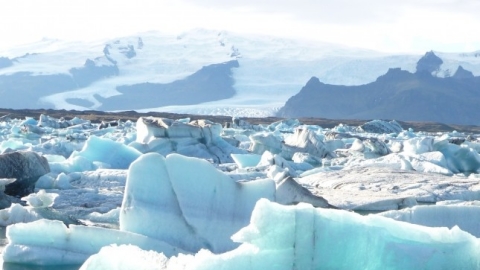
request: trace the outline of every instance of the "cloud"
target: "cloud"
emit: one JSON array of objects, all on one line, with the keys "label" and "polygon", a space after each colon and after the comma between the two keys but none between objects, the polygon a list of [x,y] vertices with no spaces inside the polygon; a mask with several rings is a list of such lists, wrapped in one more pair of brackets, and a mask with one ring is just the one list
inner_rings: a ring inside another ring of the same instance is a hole
[{"label": "cloud", "polygon": [[211,0],[196,1],[192,0],[185,0],[184,2],[207,8],[216,8],[225,10],[234,9],[247,9],[256,12],[268,14],[281,14],[290,16],[296,20],[305,20],[325,24],[367,24],[398,21],[408,17],[409,11],[421,10],[427,13],[430,11],[445,11],[449,13],[459,13],[470,16],[478,16],[480,2],[473,0],[424,0],[420,1],[416,0],[389,1],[381,0],[299,0],[295,1],[287,0],[253,0],[233,1]]},{"label": "cloud", "polygon": [[375,0],[249,0],[235,1],[213,0],[138,0],[134,1],[120,0],[73,0],[69,1],[61,0],[40,1],[36,0],[16,0],[2,6],[0,10],[0,24],[7,27],[0,27],[1,45],[37,40],[46,36],[63,39],[87,40],[117,37],[145,31],[156,30],[168,33],[178,33],[193,28],[202,28],[287,37],[311,39],[390,52],[422,52],[426,50],[455,51],[480,49],[480,36],[475,34],[480,27],[480,0],[407,0],[397,1]]},{"label": "cloud", "polygon": [[210,0],[197,1],[193,0],[184,0],[184,3],[210,10],[215,10],[217,14],[231,14],[230,24],[234,28],[246,31],[247,27],[241,24],[247,22],[250,28],[259,33],[318,39],[324,41],[391,52],[423,52],[427,50],[454,51],[480,49],[480,37],[474,34],[480,27],[480,1],[474,0],[408,0],[396,1],[374,0],[299,0],[295,1],[285,0],[254,0],[232,1]]}]

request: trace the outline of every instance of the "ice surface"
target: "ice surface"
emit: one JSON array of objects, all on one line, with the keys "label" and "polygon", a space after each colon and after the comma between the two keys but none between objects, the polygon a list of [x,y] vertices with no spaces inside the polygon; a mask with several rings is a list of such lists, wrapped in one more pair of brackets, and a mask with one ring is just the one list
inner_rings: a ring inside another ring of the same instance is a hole
[{"label": "ice surface", "polygon": [[74,172],[90,170],[94,170],[98,168],[123,169],[127,169],[132,162],[142,154],[134,148],[112,140],[107,138],[102,138],[95,136],[90,136],[80,152],[73,152],[67,160],[58,162],[51,162],[50,165],[52,171],[61,172]]},{"label": "ice surface", "polygon": [[444,140],[434,144],[434,149],[443,153],[447,161],[448,168],[453,172],[456,173],[462,172],[463,173],[479,172],[480,168],[480,154],[472,148],[468,147],[461,146],[454,144],[450,143]]},{"label": "ice surface", "polygon": [[180,256],[170,258],[164,269],[341,269],[477,269],[480,265],[479,239],[455,227],[451,229],[443,228],[433,228],[399,222],[383,217],[374,215],[364,216],[345,211],[322,209],[315,209],[311,205],[283,206],[260,199],[253,212],[250,224],[235,234],[232,239],[243,244],[233,251],[217,255],[201,251],[194,256]]},{"label": "ice surface", "polygon": [[54,203],[55,198],[58,197],[58,194],[50,193],[46,193],[45,190],[40,190],[39,192],[35,193],[33,193],[27,196],[22,198],[22,200],[26,201],[28,205],[34,208],[42,208],[51,207]]},{"label": "ice surface", "polygon": [[294,153],[299,152],[309,153],[311,155],[318,158],[333,157],[333,155],[327,148],[321,139],[312,131],[305,128],[297,128],[294,134],[286,137],[285,142],[283,146],[283,155],[291,159]]},{"label": "ice surface", "polygon": [[72,154],[71,158],[81,157],[93,162],[101,162],[109,165],[109,168],[114,169],[127,169],[132,162],[139,157],[141,153],[132,148],[122,144],[115,142],[111,140],[100,138],[95,136],[91,136],[87,141],[82,151]]},{"label": "ice surface", "polygon": [[[129,231],[140,233],[151,241],[163,241],[174,247],[198,253],[194,256],[181,254],[177,257],[139,250],[138,246],[111,246],[88,262],[89,269],[95,269],[95,265],[139,266],[157,260],[172,269],[203,267],[207,268],[226,267],[244,267],[255,266],[271,269],[274,262],[302,266],[332,258],[347,262],[356,259],[362,269],[362,261],[374,262],[377,269],[388,267],[389,259],[403,254],[421,267],[430,256],[437,256],[437,246],[443,251],[467,237],[456,227],[478,236],[475,219],[480,193],[480,179],[478,157],[480,146],[477,136],[458,132],[442,133],[428,133],[409,130],[387,133],[364,132],[359,127],[340,125],[332,129],[302,124],[299,120],[289,119],[267,125],[254,125],[238,120],[228,128],[206,121],[164,119],[163,128],[155,129],[150,126],[127,121],[114,126],[85,123],[78,119],[63,127],[59,126],[66,121],[44,117],[45,127],[40,127],[34,119],[0,121],[0,151],[5,152],[20,150],[37,152],[45,157],[53,171],[37,179],[35,192],[24,198],[31,205],[22,207],[18,198],[3,196],[6,200],[14,202],[9,208],[0,210],[0,225],[17,224],[12,240],[39,241],[44,246],[37,246],[30,242],[11,245],[9,253],[19,262],[35,264],[78,262],[97,252],[105,245],[127,243],[117,241],[113,234],[123,239]],[[453,230],[442,229],[441,233],[434,229],[427,233],[434,241],[440,233],[450,239],[441,245],[427,243],[418,229],[394,220],[385,221],[379,217],[362,217],[349,213],[307,209],[304,202],[320,207],[336,207],[361,211],[405,210],[389,213],[399,219],[431,226],[447,226]],[[314,222],[291,222],[278,218],[291,216],[292,210],[300,221],[309,215],[311,220],[317,220],[318,213],[328,213],[321,231],[315,231],[316,239],[325,239],[330,248],[317,253],[311,245]],[[247,240],[247,228],[235,237],[244,244],[234,243],[230,236],[252,221],[250,227],[270,223],[266,220],[256,222],[264,216],[272,224],[260,230],[262,240]],[[257,199],[264,197],[281,204],[298,204],[298,211],[267,203],[254,222],[251,212]],[[286,238],[276,235],[288,227],[307,233],[297,234],[291,230],[287,238],[301,238],[310,243],[307,249],[299,242],[286,251]],[[72,228],[46,225],[20,225],[43,218],[61,221]],[[447,252],[447,257],[462,249],[465,258],[470,239]],[[363,235],[370,236],[375,229],[383,238],[373,243],[360,239]],[[125,263],[111,261],[118,247],[118,254],[132,254]],[[90,240],[96,245],[79,255],[78,249]],[[462,261],[453,261],[446,267],[463,268]],[[294,254],[313,254],[315,260],[307,260]],[[231,162],[217,162],[234,152]],[[353,258],[336,257],[341,250]],[[463,201],[461,206],[452,206],[452,200]],[[392,232],[399,237],[397,242],[390,241]],[[70,243],[65,243],[66,235],[74,235]],[[200,157],[207,160],[182,156],[177,153]],[[414,261],[421,253],[425,261]],[[381,249],[374,245],[389,242]],[[98,227],[111,228],[99,233]],[[106,235],[106,240],[97,240],[100,235]],[[373,250],[363,248],[366,242]],[[331,239],[324,230],[332,231]],[[435,268],[435,263],[423,268]],[[377,250],[381,256],[372,256]],[[398,267],[405,266],[401,259]],[[53,239],[51,246],[46,239]],[[390,257],[389,250],[396,253]],[[343,227],[344,232],[336,234]]]},{"label": "ice surface", "polygon": [[167,257],[163,253],[159,253],[151,250],[147,251],[143,250],[136,246],[130,245],[110,245],[102,248],[99,253],[89,257],[85,263],[81,266],[80,270],[97,270],[104,269],[129,270],[133,269],[154,270],[164,268],[167,261]]},{"label": "ice surface", "polygon": [[34,221],[43,218],[37,211],[37,210],[30,207],[25,207],[16,203],[14,203],[8,208],[0,210],[0,226],[6,226],[17,223],[25,223]]},{"label": "ice surface", "polygon": [[120,216],[120,229],[141,234],[164,241],[173,245],[189,251],[197,251],[201,248],[206,248],[216,252],[223,252],[238,246],[228,238],[236,231],[247,224],[252,210],[257,200],[261,198],[275,200],[275,183],[270,180],[241,183],[234,182],[231,178],[216,169],[206,161],[174,154],[164,157],[156,153],[150,153],[142,156],[132,164],[129,171],[124,199]]},{"label": "ice surface", "polygon": [[131,146],[144,153],[151,152],[156,152],[165,155],[173,152],[188,156],[201,158],[211,160],[216,163],[229,163],[233,162],[231,154],[245,154],[246,152],[233,146],[224,140],[220,135],[223,127],[219,124],[204,120],[198,120],[187,123],[166,118],[142,117],[137,120],[137,136],[136,143],[132,143]]},{"label": "ice surface", "polygon": [[478,238],[480,235],[480,206],[470,205],[446,205],[420,206],[394,211],[390,211],[379,213],[379,215],[397,220],[430,227],[445,227],[452,228],[457,225],[462,230],[471,234]]},{"label": "ice surface", "polygon": [[233,159],[238,166],[240,168],[251,167],[255,167],[260,162],[261,156],[262,155],[252,154],[231,154],[232,159]]},{"label": "ice surface", "polygon": [[167,256],[171,256],[180,252],[186,252],[171,246],[163,242],[138,234],[123,231],[94,227],[71,225],[67,228],[61,221],[55,221],[42,219],[29,223],[21,223],[8,226],[6,235],[9,241],[3,252],[3,258],[4,262],[43,265],[61,265],[82,264],[89,256],[99,252],[102,247],[112,244],[132,244],[144,249],[162,252]]},{"label": "ice surface", "polygon": [[359,166],[347,168],[340,170],[323,170],[297,179],[299,183],[306,186],[313,194],[323,196],[331,204],[344,209],[350,209],[372,211],[396,210],[408,206],[412,206],[418,203],[433,203],[444,200],[480,200],[480,179],[462,176],[448,176],[440,174],[419,172],[388,166],[379,163],[366,166]]}]

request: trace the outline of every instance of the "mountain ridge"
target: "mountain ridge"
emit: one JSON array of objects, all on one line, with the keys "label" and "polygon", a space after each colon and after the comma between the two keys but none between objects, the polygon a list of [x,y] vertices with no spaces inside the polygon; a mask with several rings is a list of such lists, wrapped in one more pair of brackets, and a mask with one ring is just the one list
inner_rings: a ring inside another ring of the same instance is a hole
[{"label": "mountain ridge", "polygon": [[[309,41],[262,36],[235,34],[223,31],[198,31],[185,32],[179,35],[169,35],[156,32],[142,33],[138,35],[88,42],[65,42],[57,40],[43,40],[37,43],[1,51],[0,92],[7,96],[0,101],[0,107],[23,108],[43,108],[89,110],[122,110],[137,109],[143,111],[164,111],[194,114],[212,114],[238,116],[272,116],[314,75],[327,84],[360,85],[374,81],[392,67],[399,67],[404,70],[414,73],[419,56],[412,54],[389,54]],[[237,59],[240,67],[232,69],[233,88],[236,94],[208,100],[198,99],[194,102],[175,102],[175,104],[153,103],[151,99],[134,101],[131,97],[130,105],[115,108],[109,100],[116,100],[115,96],[126,95],[123,86],[178,83],[207,66],[226,62]],[[443,77],[452,76],[460,65],[475,76],[480,76],[480,52],[464,53],[434,53],[444,60],[434,76]]]},{"label": "mountain ridge", "polygon": [[480,102],[480,77],[470,76],[470,73],[460,66],[453,76],[443,78],[434,76],[442,62],[433,52],[429,52],[420,59],[415,74],[398,68],[391,68],[383,75],[378,77],[374,82],[357,86],[349,86],[324,84],[314,77],[308,81],[298,94],[290,98],[278,112],[279,117],[316,117],[350,119],[391,119],[407,121],[429,121],[445,123],[470,124],[480,125],[478,106]]}]

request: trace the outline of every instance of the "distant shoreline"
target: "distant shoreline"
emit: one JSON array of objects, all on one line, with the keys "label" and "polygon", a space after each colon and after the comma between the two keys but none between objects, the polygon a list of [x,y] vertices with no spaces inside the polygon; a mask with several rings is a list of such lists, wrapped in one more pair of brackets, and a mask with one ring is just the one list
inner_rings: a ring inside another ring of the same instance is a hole
[{"label": "distant shoreline", "polygon": [[[141,113],[134,111],[108,112],[91,110],[80,111],[72,110],[36,109],[6,109],[0,108],[0,121],[6,117],[21,119],[27,117],[32,117],[37,119],[42,113],[55,118],[64,118],[69,119],[76,117],[89,120],[95,123],[99,123],[104,121],[128,120],[135,121],[140,117],[145,116],[161,117],[175,119],[184,118],[190,118],[191,120],[204,119],[223,124],[232,120],[232,116],[182,114],[163,112],[153,112]],[[455,130],[460,132],[476,134],[480,134],[480,126],[468,125],[446,124],[434,122],[402,121],[396,121],[405,129],[411,128],[415,131],[434,132],[450,132]],[[357,126],[374,119],[363,120],[357,119],[336,119],[314,118],[298,118],[303,124],[317,125],[326,128],[333,128],[341,123],[346,125]],[[285,119],[278,117],[260,117],[256,118],[250,117],[240,117],[252,124],[268,124]]]}]

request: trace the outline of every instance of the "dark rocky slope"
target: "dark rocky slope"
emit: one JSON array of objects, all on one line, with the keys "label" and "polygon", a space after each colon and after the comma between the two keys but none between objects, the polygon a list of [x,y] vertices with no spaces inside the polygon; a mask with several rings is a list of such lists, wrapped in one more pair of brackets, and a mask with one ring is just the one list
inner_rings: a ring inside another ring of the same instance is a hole
[{"label": "dark rocky slope", "polygon": [[389,69],[387,73],[371,83],[358,86],[348,86],[324,84],[314,77],[310,79],[297,95],[291,97],[279,111],[278,116],[283,117],[318,117],[336,119],[392,119],[406,121],[437,122],[454,124],[473,125],[480,125],[480,77],[474,77],[472,73],[464,69],[460,66],[452,77],[440,78],[433,75],[443,61],[430,51],[417,63],[417,71],[413,73],[396,68]]},{"label": "dark rocky slope", "polygon": [[174,105],[188,105],[230,98],[235,94],[235,90],[233,86],[234,82],[231,69],[239,66],[238,60],[233,60],[228,62],[205,66],[198,71],[184,79],[165,84],[155,83],[144,83],[117,87],[117,90],[123,94],[106,98],[97,95],[94,97],[103,104],[98,108],[101,110],[129,110],[144,109]]}]

